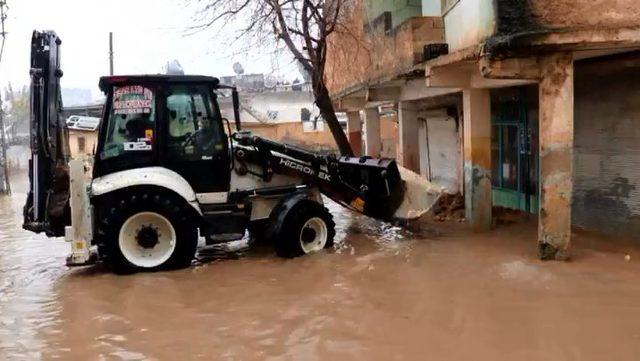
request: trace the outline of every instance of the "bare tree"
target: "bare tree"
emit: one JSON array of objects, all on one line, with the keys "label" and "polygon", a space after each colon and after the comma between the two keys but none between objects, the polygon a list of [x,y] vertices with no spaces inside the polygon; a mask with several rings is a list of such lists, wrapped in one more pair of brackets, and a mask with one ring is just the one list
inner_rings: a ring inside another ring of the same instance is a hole
[{"label": "bare tree", "polygon": [[325,69],[327,54],[328,36],[347,28],[343,23],[354,6],[353,0],[196,0],[199,5],[198,14],[199,23],[195,28],[203,29],[231,24],[242,24],[238,37],[244,41],[270,45],[277,47],[283,43],[285,47],[310,75],[315,101],[335,140],[341,155],[354,155],[349,142],[337,119],[326,82]]}]

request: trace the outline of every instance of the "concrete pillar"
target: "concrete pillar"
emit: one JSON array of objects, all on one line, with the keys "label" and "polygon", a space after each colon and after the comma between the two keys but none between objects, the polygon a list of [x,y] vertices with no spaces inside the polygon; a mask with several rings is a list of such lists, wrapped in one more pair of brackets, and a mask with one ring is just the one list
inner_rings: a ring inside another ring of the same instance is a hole
[{"label": "concrete pillar", "polygon": [[399,134],[399,152],[398,161],[400,165],[417,173],[420,173],[419,134],[418,114],[416,105],[411,102],[400,102],[398,105],[398,116],[399,126],[398,130]]},{"label": "concrete pillar", "polygon": [[474,230],[479,231],[490,230],[492,223],[491,145],[491,122],[490,93],[489,89],[465,89],[463,93],[464,133],[463,137],[464,149],[464,172],[466,217]]},{"label": "concrete pillar", "polygon": [[573,60],[571,53],[558,53],[541,60],[541,80],[539,86],[539,125],[540,187],[539,191],[540,199],[538,235],[539,247],[539,256],[543,259],[564,259],[570,245],[571,229],[572,171],[574,124],[574,83]]},{"label": "concrete pillar", "polygon": [[364,110],[365,118],[364,116],[365,136],[365,155],[370,156],[376,158],[380,156],[381,148],[380,118],[377,108],[368,108]]},{"label": "concrete pillar", "polygon": [[348,139],[352,149],[355,156],[362,156],[362,129],[360,113],[359,111],[352,111],[347,113],[347,123]]}]

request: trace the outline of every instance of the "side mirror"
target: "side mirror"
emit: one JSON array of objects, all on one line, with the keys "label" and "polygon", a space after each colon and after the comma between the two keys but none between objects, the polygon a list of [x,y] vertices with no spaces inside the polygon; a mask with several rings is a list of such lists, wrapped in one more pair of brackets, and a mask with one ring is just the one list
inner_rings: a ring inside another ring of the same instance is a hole
[{"label": "side mirror", "polygon": [[241,130],[240,115],[240,108],[239,95],[236,89],[232,89],[232,98],[234,115],[236,126],[236,130],[239,131]]}]

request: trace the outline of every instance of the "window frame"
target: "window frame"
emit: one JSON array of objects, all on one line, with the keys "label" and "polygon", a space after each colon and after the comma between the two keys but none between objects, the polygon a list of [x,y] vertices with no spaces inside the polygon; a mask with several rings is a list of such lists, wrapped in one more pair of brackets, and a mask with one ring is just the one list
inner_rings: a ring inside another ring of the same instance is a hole
[{"label": "window frame", "polygon": [[[205,108],[209,110],[212,118],[210,125],[214,131],[214,146],[219,145],[226,149],[229,145],[229,140],[225,131],[223,118],[217,100],[217,95],[214,88],[210,84],[204,83],[176,82],[163,86],[158,96],[157,106],[162,106],[158,109],[168,109],[168,100],[171,95],[170,89],[176,87],[183,87],[189,90],[194,89],[201,88],[207,92],[204,94],[209,96],[203,100]],[[169,111],[163,111],[161,115],[160,123],[162,127],[160,131],[162,135],[162,157],[166,162],[187,161],[200,161],[196,159],[190,159],[182,154],[182,157],[172,152],[170,148],[170,142],[179,137],[172,136],[170,132],[170,116]],[[201,92],[195,92],[195,94],[203,95]]]},{"label": "window frame", "polygon": [[[112,114],[113,106],[113,101],[116,87],[139,86],[148,89],[152,92],[153,100],[153,105],[150,114],[154,116],[152,121],[153,125],[153,137],[151,143],[151,150],[133,151],[130,153],[143,153],[143,155],[153,154],[157,154],[157,144],[156,140],[158,132],[158,123],[160,120],[158,102],[160,93],[159,91],[159,87],[152,84],[142,83],[133,83],[116,86],[116,85],[111,87],[104,109],[103,118],[106,124],[102,127],[99,135],[100,137],[100,145],[96,157],[102,161],[109,161],[109,159],[126,157],[130,154],[123,150],[123,153],[105,158],[103,156],[104,149],[107,144],[108,137],[113,134],[113,129],[110,133],[110,128],[112,125],[111,117],[117,114]],[[121,145],[124,145],[124,140]]]}]

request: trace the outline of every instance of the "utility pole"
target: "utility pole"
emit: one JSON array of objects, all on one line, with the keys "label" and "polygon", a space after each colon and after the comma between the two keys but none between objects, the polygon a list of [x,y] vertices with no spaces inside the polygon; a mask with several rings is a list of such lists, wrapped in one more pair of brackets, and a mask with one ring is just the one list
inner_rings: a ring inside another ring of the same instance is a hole
[{"label": "utility pole", "polygon": [[114,73],[113,54],[113,33],[111,32],[109,32],[109,57],[110,73],[108,74],[113,75]]},{"label": "utility pole", "polygon": [[11,194],[11,188],[9,180],[9,172],[8,167],[7,152],[6,135],[4,119],[4,111],[2,107],[3,102],[0,96],[0,130],[1,128],[0,136],[0,140],[2,147],[1,157],[2,163],[2,174],[1,176],[2,184],[0,187],[0,192],[8,195]]},{"label": "utility pole", "polygon": [[[0,95],[0,138],[2,169],[0,180],[2,184],[0,188],[0,192],[6,194],[11,194],[11,189],[9,179],[7,153],[6,134],[4,122],[4,111],[2,107],[2,100]],[[5,26],[5,21],[7,17],[6,13],[7,7],[5,0],[0,0],[0,35],[2,38],[0,48],[0,63],[1,63],[4,47],[6,35]]]}]

